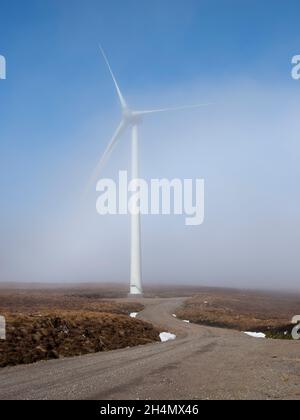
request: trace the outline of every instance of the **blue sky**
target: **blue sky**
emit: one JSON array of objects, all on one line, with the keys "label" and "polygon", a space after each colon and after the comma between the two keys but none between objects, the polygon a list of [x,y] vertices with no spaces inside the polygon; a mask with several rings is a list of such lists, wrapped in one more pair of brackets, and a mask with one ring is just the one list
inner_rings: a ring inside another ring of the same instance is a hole
[{"label": "blue sky", "polygon": [[171,89],[188,81],[200,80],[217,86],[225,81],[245,78],[267,84],[294,85],[290,77],[290,61],[292,56],[298,52],[300,41],[298,27],[299,5],[298,1],[246,1],[218,0],[212,1],[186,0],[155,0],[147,3],[134,0],[119,1],[46,0],[12,1],[1,0],[0,21],[0,53],[6,56],[8,80],[1,83],[0,101],[2,156],[2,167],[14,165],[14,178],[16,182],[25,170],[28,177],[40,168],[39,163],[53,155],[53,159],[58,159],[56,146],[59,145],[61,158],[75,145],[75,135],[83,124],[93,115],[116,105],[116,99],[98,50],[98,43],[102,43],[107,51],[124,90],[129,96],[144,89],[148,92]]},{"label": "blue sky", "polygon": [[[2,240],[0,250],[15,249],[28,240],[32,226],[40,232],[59,210],[67,211],[64,203],[74,198],[74,191],[79,191],[118,121],[119,112],[114,90],[98,48],[100,41],[105,48],[122,87],[130,102],[152,107],[174,105],[179,101],[188,102],[218,100],[219,108],[214,117],[205,110],[206,136],[213,132],[222,114],[220,107],[233,108],[236,113],[249,99],[257,132],[262,131],[281,121],[282,135],[290,130],[291,123],[298,127],[292,111],[299,98],[300,83],[291,79],[291,57],[300,53],[299,2],[272,0],[154,0],[150,1],[124,0],[26,0],[0,0],[0,53],[7,59],[7,81],[0,81],[1,154],[0,158],[1,172],[0,187],[2,191]],[[249,173],[239,174],[247,159],[245,145],[247,134],[244,139],[235,131],[236,141],[219,155],[217,143],[205,144],[201,150],[209,157],[201,162],[200,176],[207,178],[219,193],[221,186],[215,179],[219,169],[213,165],[228,158],[224,173],[234,168],[230,176],[239,182],[239,176],[249,183]],[[148,142],[144,147],[143,163],[147,177],[153,172],[175,176],[197,175],[198,160],[187,158],[177,174],[182,144],[177,142],[178,154],[166,150],[164,158],[155,162],[146,156],[152,153]],[[281,149],[279,137],[273,157],[275,165],[261,163],[259,175],[265,170],[272,180],[280,170],[287,174],[287,190],[294,197],[297,175],[296,162],[291,164],[291,159],[300,153],[292,131],[288,152]],[[145,138],[166,132],[167,125],[173,121],[168,116],[165,121],[159,121],[160,129],[156,131],[154,123],[145,126]],[[237,117],[241,133],[251,126],[250,116],[246,108]],[[22,253],[21,249],[16,258],[12,250],[5,276],[15,279],[11,266]],[[234,122],[225,122],[225,117],[222,122],[225,137],[233,135]],[[238,149],[243,156],[241,167],[235,166],[230,160]],[[167,225],[166,229],[182,241],[186,234]],[[194,267],[191,274],[193,281],[197,279],[196,261],[189,257],[189,263]],[[283,220],[298,208],[298,201],[281,216]],[[174,154],[173,164],[166,170],[166,153]],[[261,188],[262,184],[258,175],[253,182],[253,193]],[[265,190],[273,198],[277,196],[276,187],[267,185]],[[219,274],[212,272],[212,266],[206,266],[207,277],[214,280]],[[253,156],[261,151],[258,143],[254,143]],[[263,153],[268,153],[272,143],[264,143]],[[220,266],[225,269],[229,263],[220,258]],[[212,228],[206,232],[209,237],[216,236]],[[185,123],[182,119],[176,130],[183,129]],[[119,280],[122,270],[110,278]],[[266,206],[262,213],[264,218],[270,210]],[[238,213],[238,209],[233,205],[227,209]],[[121,146],[119,154],[126,154],[126,148]],[[286,152],[286,157],[280,169],[280,162]],[[197,124],[196,116],[189,123]],[[150,262],[147,278],[151,277]],[[122,259],[125,268],[127,255]],[[212,204],[211,214],[216,210]],[[159,140],[153,143],[158,148]],[[96,268],[101,271],[101,262]],[[116,155],[116,166],[120,158]],[[291,217],[291,228],[295,221]],[[232,248],[239,246],[238,240]],[[266,117],[260,119],[266,110]]]}]

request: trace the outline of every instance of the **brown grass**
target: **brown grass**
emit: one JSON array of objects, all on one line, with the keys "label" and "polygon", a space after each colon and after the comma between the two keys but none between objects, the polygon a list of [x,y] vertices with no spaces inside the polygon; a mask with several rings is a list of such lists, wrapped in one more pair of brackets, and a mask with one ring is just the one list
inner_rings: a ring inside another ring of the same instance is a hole
[{"label": "brown grass", "polygon": [[0,292],[0,314],[5,316],[7,321],[7,339],[0,342],[0,367],[34,362],[62,357],[68,357],[141,345],[159,340],[159,333],[152,325],[128,316],[131,312],[138,312],[144,309],[142,305],[133,301],[125,303],[103,300],[103,296],[108,296],[97,289],[45,289],[13,290],[3,288]]},{"label": "brown grass", "polygon": [[106,312],[118,314],[128,314],[131,312],[138,312],[144,309],[142,305],[133,301],[126,303],[119,303],[107,300],[106,295],[101,293],[97,289],[93,291],[84,289],[76,290],[50,290],[46,289],[30,290],[15,290],[7,289],[5,290],[0,290],[0,314],[5,315],[12,313],[31,314],[29,313],[39,312],[43,313],[51,311],[68,310],[72,311],[77,310],[95,312]]},{"label": "brown grass", "polygon": [[207,325],[219,327],[224,327],[244,331],[268,331],[268,330],[285,328],[290,325],[292,317],[300,313],[300,296],[285,294],[244,291],[213,289],[206,289],[205,291],[190,299],[177,311],[177,316],[182,319],[186,319],[192,322]]},{"label": "brown grass", "polygon": [[60,311],[42,315],[9,315],[7,319],[7,340],[0,342],[0,367],[11,365],[24,364],[63,357],[68,357],[147,344],[159,340],[159,334],[152,325],[136,319],[132,319],[127,316],[106,313],[84,312],[70,312]]}]

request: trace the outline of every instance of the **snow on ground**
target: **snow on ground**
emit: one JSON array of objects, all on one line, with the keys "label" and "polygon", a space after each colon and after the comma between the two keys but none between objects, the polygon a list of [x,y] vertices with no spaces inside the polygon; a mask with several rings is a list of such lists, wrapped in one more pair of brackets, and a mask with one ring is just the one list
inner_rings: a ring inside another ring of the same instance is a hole
[{"label": "snow on ground", "polygon": [[175,314],[171,315],[175,318],[177,318],[177,315]]},{"label": "snow on ground", "polygon": [[171,340],[175,340],[177,335],[166,332],[163,332],[159,334],[161,335],[160,336],[161,342],[166,342]]},{"label": "snow on ground", "polygon": [[130,314],[131,319],[132,318],[136,318],[138,314],[139,313],[134,313],[136,312]]},{"label": "snow on ground", "polygon": [[266,338],[266,335],[264,333],[248,332],[243,333],[251,337],[256,338]]},{"label": "snow on ground", "polygon": [[191,322],[188,320],[183,320],[183,322],[189,324]]}]

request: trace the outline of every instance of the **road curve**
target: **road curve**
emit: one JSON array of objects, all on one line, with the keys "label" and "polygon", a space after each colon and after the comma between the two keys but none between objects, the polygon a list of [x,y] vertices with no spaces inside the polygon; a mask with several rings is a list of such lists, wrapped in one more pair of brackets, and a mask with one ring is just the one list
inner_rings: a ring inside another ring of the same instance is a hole
[{"label": "road curve", "polygon": [[184,323],[171,316],[184,299],[146,299],[140,301],[146,308],[138,317],[156,324],[164,331],[177,333],[177,339],[171,342],[154,344],[104,353],[93,354],[80,357],[42,362],[32,365],[5,368],[0,370],[0,399],[69,399],[109,400],[120,399],[158,399],[300,399],[300,342],[291,342],[253,339],[241,333]]}]

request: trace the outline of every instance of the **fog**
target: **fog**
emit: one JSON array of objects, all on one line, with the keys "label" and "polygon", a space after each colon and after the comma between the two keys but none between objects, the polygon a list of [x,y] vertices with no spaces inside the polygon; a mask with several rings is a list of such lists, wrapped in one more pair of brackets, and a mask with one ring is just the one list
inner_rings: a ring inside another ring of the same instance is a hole
[{"label": "fog", "polygon": [[[143,278],[146,283],[240,287],[245,288],[300,289],[299,275],[300,269],[298,252],[300,243],[299,146],[300,126],[296,92],[291,89],[257,84],[246,80],[235,82],[195,82],[164,91],[140,92],[131,91],[128,98],[133,107],[148,108],[210,102],[214,104],[202,109],[148,117],[141,126],[141,177],[149,180],[153,178],[203,178],[205,182],[205,220],[203,225],[196,227],[185,227],[184,216],[143,216],[142,221]],[[92,191],[83,199],[83,192],[93,170],[119,120],[119,111],[116,103],[105,111],[97,111],[86,120],[78,121],[76,142],[68,141],[69,150],[56,142],[56,154],[61,158],[52,161],[46,154],[41,158],[47,170],[42,171],[39,166],[32,176],[35,182],[29,178],[19,179],[14,189],[22,192],[17,200],[7,193],[5,197],[5,210],[1,228],[0,248],[1,262],[0,281],[51,282],[129,282],[130,220],[128,216],[99,216],[96,212],[97,192]],[[118,171],[130,168],[130,139],[128,134],[123,137],[102,174],[117,179]],[[27,165],[32,163],[27,155]]]}]

